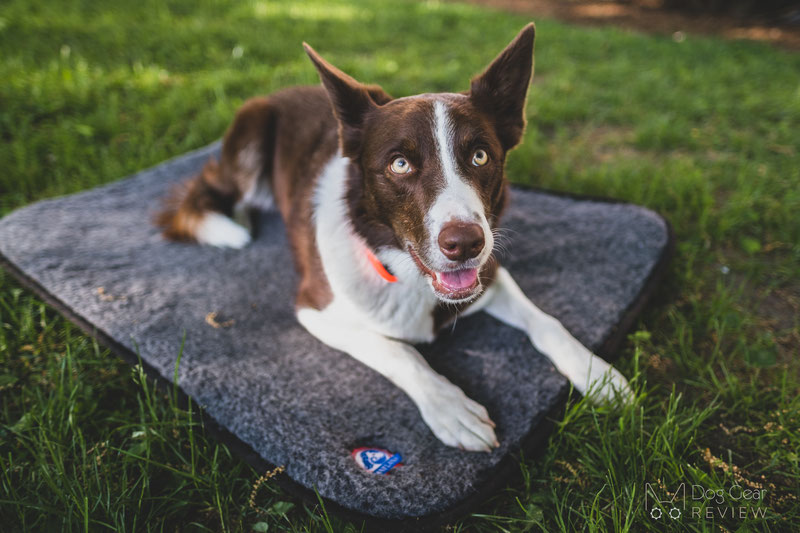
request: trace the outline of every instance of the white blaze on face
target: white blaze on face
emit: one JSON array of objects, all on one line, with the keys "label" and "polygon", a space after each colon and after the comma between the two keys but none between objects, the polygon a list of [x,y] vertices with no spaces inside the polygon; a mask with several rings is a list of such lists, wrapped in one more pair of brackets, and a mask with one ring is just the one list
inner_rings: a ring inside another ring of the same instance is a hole
[{"label": "white blaze on face", "polygon": [[445,223],[452,221],[480,224],[484,232],[485,246],[478,258],[480,265],[487,259],[493,248],[493,237],[484,212],[484,206],[477,192],[459,173],[454,150],[455,129],[449,115],[447,104],[438,99],[434,104],[433,132],[444,180],[444,186],[438,194],[426,216],[425,220],[430,236],[430,259],[439,261],[446,264],[451,262],[439,251],[438,237]]}]

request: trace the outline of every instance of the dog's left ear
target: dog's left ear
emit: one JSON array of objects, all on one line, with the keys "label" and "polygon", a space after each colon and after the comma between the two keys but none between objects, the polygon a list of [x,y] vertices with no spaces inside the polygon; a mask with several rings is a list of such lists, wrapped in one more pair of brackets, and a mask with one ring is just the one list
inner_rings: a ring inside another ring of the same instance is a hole
[{"label": "dog's left ear", "polygon": [[383,89],[376,85],[366,85],[359,82],[329,63],[307,44],[303,43],[306,52],[318,71],[320,78],[332,104],[334,113],[340,123],[340,138],[344,155],[351,157],[357,156],[360,149],[362,128],[366,114],[371,110],[386,103],[392,99]]},{"label": "dog's left ear", "polygon": [[532,73],[535,30],[534,24],[530,22],[482,73],[471,81],[469,96],[476,106],[487,113],[494,120],[498,135],[505,151],[511,149],[520,141],[525,125],[525,101]]}]

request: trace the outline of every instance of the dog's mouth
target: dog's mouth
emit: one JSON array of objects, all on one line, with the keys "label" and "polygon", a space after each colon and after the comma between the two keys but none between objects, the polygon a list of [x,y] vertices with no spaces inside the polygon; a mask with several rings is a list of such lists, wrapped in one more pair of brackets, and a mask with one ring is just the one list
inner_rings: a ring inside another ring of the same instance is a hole
[{"label": "dog's mouth", "polygon": [[479,293],[481,286],[479,276],[479,267],[468,267],[445,271],[436,271],[429,268],[424,264],[412,247],[408,245],[408,250],[421,272],[430,278],[435,293],[438,298],[449,303],[456,303],[472,299]]}]

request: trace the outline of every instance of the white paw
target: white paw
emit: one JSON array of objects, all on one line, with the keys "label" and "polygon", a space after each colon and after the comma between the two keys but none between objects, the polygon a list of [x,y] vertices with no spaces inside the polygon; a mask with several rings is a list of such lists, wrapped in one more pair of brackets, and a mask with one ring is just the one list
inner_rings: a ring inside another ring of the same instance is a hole
[{"label": "white paw", "polygon": [[423,399],[417,403],[423,419],[437,438],[446,445],[463,449],[469,451],[479,451],[490,452],[492,448],[500,446],[494,432],[495,424],[491,420],[486,409],[481,405],[467,397],[462,390],[449,382],[441,376],[436,376],[435,383],[424,392]]},{"label": "white paw", "polygon": [[210,212],[205,214],[196,231],[196,238],[199,243],[213,246],[240,249],[247,245],[251,240],[251,236],[248,230],[235,222],[230,218],[218,213]]},{"label": "white paw", "polygon": [[634,395],[632,390],[629,385],[627,380],[620,372],[604,361],[594,355],[592,367],[589,374],[587,391],[583,393],[588,396],[594,403],[604,403],[611,402],[618,398],[624,403],[628,404],[632,402]]}]

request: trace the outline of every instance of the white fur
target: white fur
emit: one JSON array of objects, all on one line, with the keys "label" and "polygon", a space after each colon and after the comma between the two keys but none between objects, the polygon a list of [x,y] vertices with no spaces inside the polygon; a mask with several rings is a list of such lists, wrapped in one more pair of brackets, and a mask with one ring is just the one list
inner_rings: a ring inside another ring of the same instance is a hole
[{"label": "white fur", "polygon": [[313,335],[331,347],[344,351],[384,376],[406,393],[418,408],[423,419],[437,438],[447,445],[473,451],[489,451],[498,444],[493,430],[494,426],[485,408],[466,397],[463,391],[432,370],[422,356],[410,345],[400,341],[391,339],[365,328],[331,306],[322,311],[305,308],[298,311],[297,319]]},{"label": "white fur", "polygon": [[484,207],[476,190],[460,175],[453,147],[454,129],[445,100],[436,100],[433,104],[434,110],[433,131],[437,146],[437,152],[445,183],[428,212],[425,221],[430,237],[428,258],[438,263],[429,266],[437,270],[447,270],[452,263],[439,249],[438,237],[445,223],[452,221],[470,222],[479,224],[483,229],[485,244],[483,251],[473,261],[475,266],[482,265],[488,258],[494,246],[493,236],[484,212]]},{"label": "white fur", "polygon": [[617,393],[626,401],[633,395],[624,376],[602,359],[593,354],[568,332],[558,320],[542,311],[527,298],[505,268],[499,267],[494,282],[470,311],[482,309],[499,320],[526,332],[534,346],[543,354],[548,357],[560,372],[568,378],[580,393],[589,395],[600,400],[612,400]]},{"label": "white fur", "polygon": [[207,212],[199,224],[195,233],[195,237],[199,243],[220,247],[226,247],[240,249],[247,245],[251,240],[251,236],[247,229],[238,224],[226,216],[215,212]]}]

